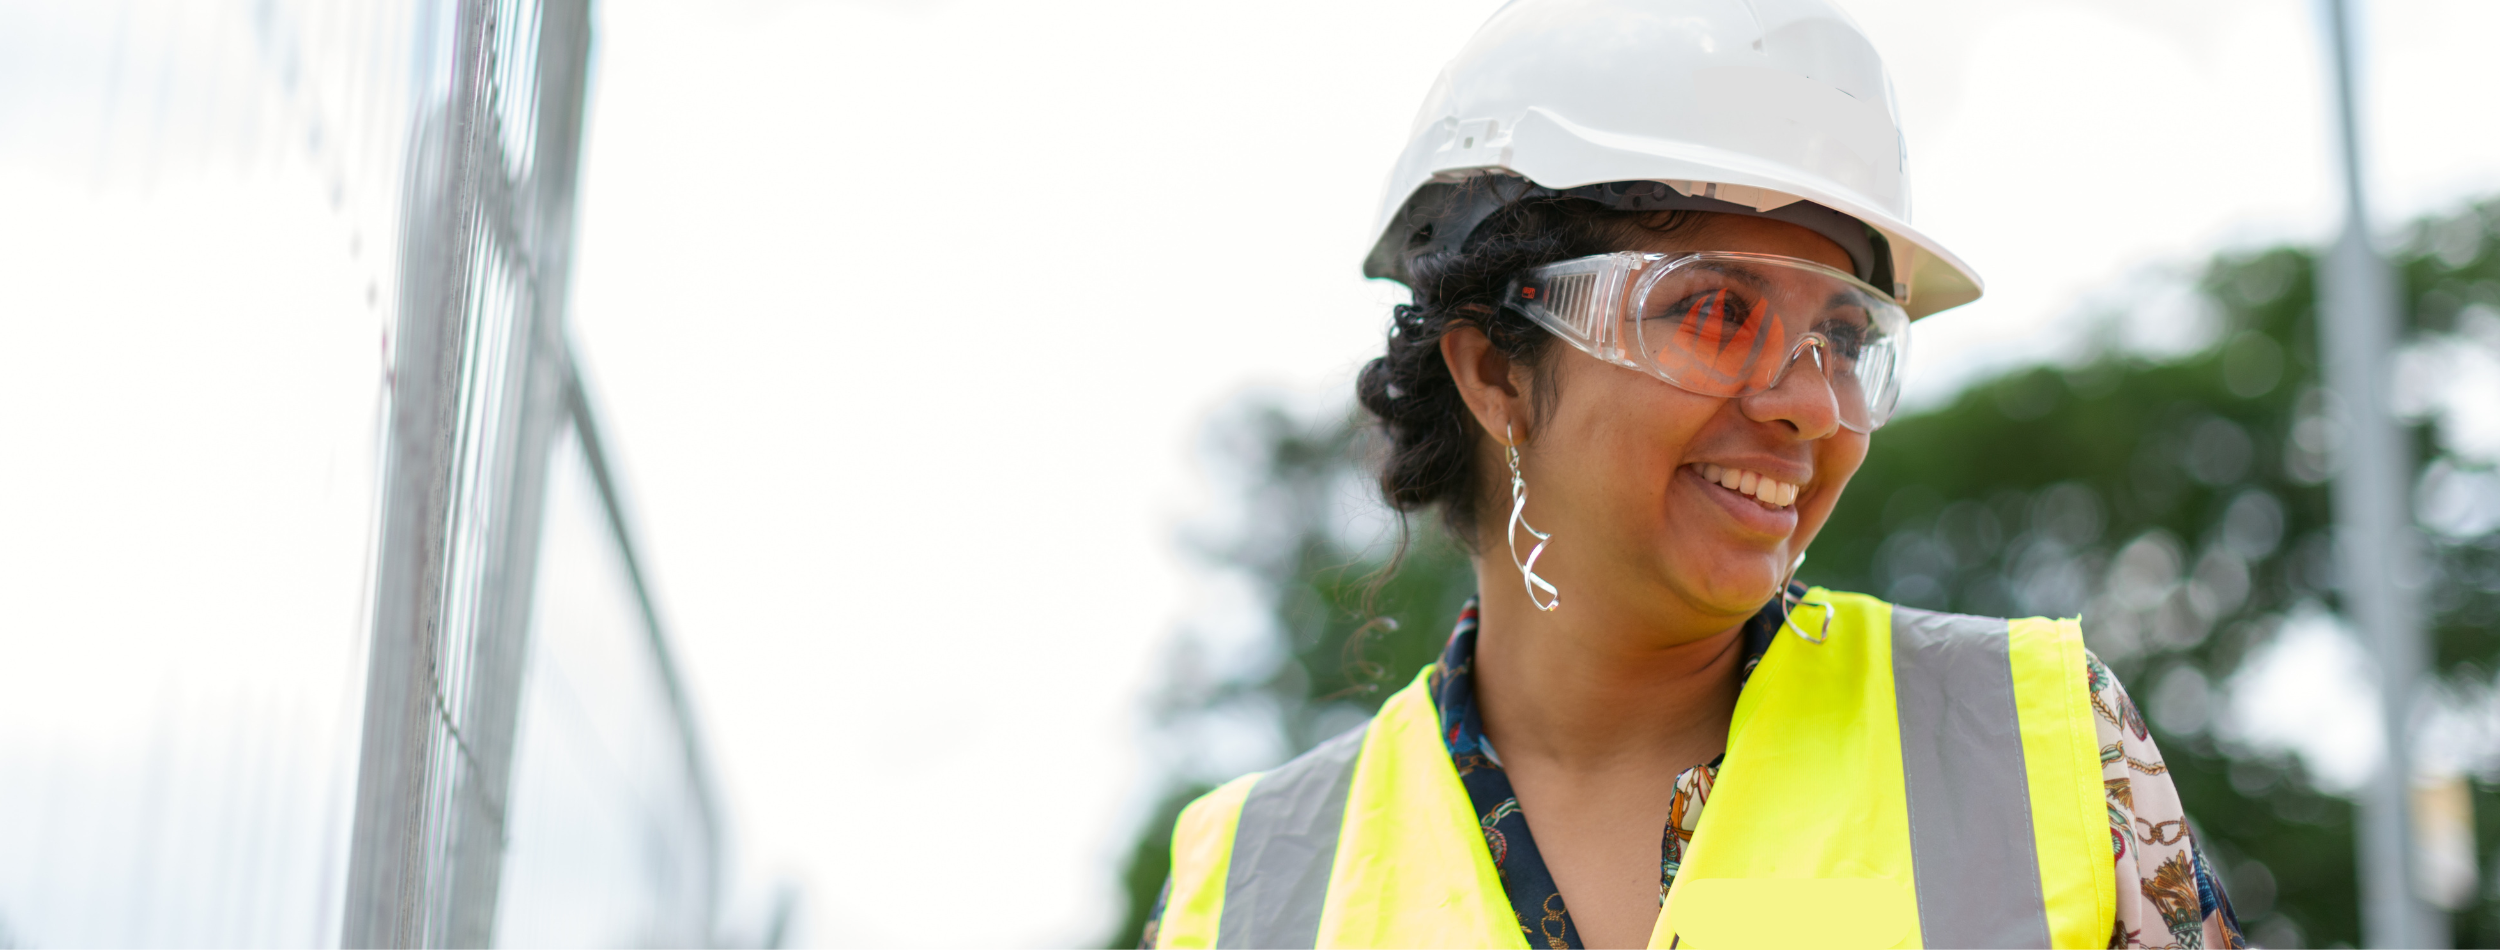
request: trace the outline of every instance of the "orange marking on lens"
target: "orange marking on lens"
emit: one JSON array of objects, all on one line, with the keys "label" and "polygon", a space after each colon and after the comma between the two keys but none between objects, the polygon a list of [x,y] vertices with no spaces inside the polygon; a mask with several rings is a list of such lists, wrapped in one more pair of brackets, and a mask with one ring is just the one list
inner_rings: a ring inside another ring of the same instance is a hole
[{"label": "orange marking on lens", "polygon": [[1767,302],[1756,301],[1755,305],[1737,330],[1714,354],[1713,369],[1724,378],[1735,380],[1745,377],[1746,364],[1750,358],[1761,330],[1762,317],[1767,309]]},{"label": "orange marking on lens", "polygon": [[1652,355],[1669,373],[1689,388],[1697,384],[1723,385],[1726,380],[1695,378],[1703,374],[1719,375],[1710,357],[1719,350],[1724,328],[1715,315],[1724,306],[1725,290],[1703,295],[1693,302],[1667,345]]},{"label": "orange marking on lens", "polygon": [[1769,317],[1763,357],[1755,362],[1751,388],[1762,390],[1769,389],[1784,366],[1784,361],[1779,358],[1782,354],[1768,350],[1768,345],[1776,345],[1787,338],[1783,323],[1776,313]]}]

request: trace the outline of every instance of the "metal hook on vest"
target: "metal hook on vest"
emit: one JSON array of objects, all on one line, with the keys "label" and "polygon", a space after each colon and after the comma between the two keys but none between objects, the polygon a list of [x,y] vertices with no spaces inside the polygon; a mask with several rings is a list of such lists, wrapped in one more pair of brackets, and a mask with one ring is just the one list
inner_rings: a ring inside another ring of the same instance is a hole
[{"label": "metal hook on vest", "polygon": [[[1806,601],[1802,594],[1795,594],[1790,590],[1796,574],[1806,560],[1806,554],[1800,551],[1780,586],[1779,595],[1783,613],[1782,625],[1809,643],[1820,645],[1829,638],[1832,612],[1831,605],[1827,602]],[[1823,611],[1819,634],[1810,634],[1794,623],[1793,611],[1796,606],[1820,607]]]}]

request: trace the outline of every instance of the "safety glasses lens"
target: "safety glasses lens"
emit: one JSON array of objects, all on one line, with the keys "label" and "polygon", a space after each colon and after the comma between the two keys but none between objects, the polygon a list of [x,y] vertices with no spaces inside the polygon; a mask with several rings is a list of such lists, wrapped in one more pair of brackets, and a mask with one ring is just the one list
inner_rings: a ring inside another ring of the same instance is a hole
[{"label": "safety glasses lens", "polygon": [[1625,336],[1653,372],[1689,392],[1733,398],[1771,389],[1793,372],[1813,371],[1828,381],[1844,424],[1863,431],[1883,422],[1895,398],[1907,319],[1894,302],[1871,293],[1856,282],[1818,269],[1753,256],[1699,255],[1652,266],[1639,280]]}]

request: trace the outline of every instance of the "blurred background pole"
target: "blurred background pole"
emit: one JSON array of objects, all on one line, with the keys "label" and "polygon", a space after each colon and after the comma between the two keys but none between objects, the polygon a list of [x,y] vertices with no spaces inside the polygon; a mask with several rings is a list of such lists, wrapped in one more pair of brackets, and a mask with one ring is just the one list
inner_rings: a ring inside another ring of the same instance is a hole
[{"label": "blurred background pole", "polygon": [[2391,365],[2398,310],[2393,274],[2370,242],[2363,182],[2351,0],[2325,0],[2345,201],[2343,229],[2319,271],[2319,329],[2325,379],[2340,405],[2343,434],[2333,491],[2341,610],[2361,629],[2379,664],[2386,758],[2360,804],[2358,853],[2364,941],[2369,947],[2445,947],[2451,942],[2447,918],[2422,898],[2410,812],[2411,746],[2408,738],[2411,701],[2426,676],[2427,652],[2417,612],[2402,582],[2416,576],[2420,560],[2406,502],[2411,453],[2391,411]]}]

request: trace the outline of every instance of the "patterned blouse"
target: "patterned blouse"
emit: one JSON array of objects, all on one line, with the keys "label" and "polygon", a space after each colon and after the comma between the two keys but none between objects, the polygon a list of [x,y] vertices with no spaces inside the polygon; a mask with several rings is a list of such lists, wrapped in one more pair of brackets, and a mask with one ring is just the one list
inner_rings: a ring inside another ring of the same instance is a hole
[{"label": "patterned blouse", "polygon": [[[2110,948],[2242,948],[2247,945],[2228,899],[2194,840],[2177,793],[2140,713],[2107,667],[2087,651],[2085,673],[2094,703],[2117,882],[2117,907]],[[1480,823],[1490,853],[1529,947],[1575,950],[1584,946],[1557,886],[1540,855],[1497,754],[1483,734],[1472,681],[1478,618],[1478,603],[1470,599],[1427,682],[1445,730],[1444,739]],[[1685,770],[1675,779],[1669,822],[1662,835],[1660,899],[1663,904],[1717,777],[1722,757]],[[1777,599],[1745,624],[1741,677],[1749,677],[1780,629],[1783,605]],[[1152,946],[1163,909],[1159,901],[1144,930],[1144,946]]]}]

